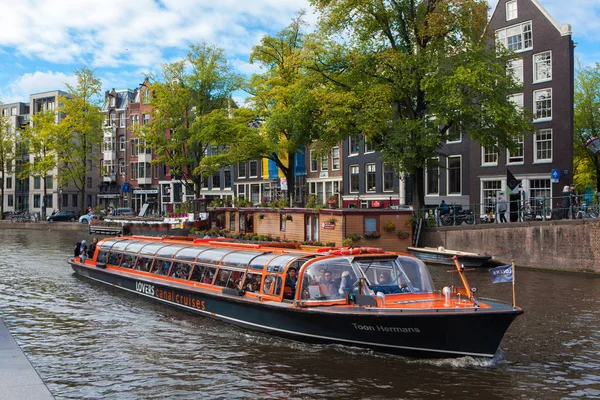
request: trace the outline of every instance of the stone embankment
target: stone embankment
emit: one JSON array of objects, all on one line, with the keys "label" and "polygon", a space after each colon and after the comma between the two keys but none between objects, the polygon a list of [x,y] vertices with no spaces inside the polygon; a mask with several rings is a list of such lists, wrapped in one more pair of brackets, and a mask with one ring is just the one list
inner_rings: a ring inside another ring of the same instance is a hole
[{"label": "stone embankment", "polygon": [[41,222],[34,223],[30,222],[22,223],[11,222],[10,220],[0,220],[0,229],[8,229],[29,230],[27,229],[36,230],[61,230],[84,231],[88,232],[88,225],[83,223],[75,222],[59,222],[49,223],[45,221]]},{"label": "stone embankment", "polygon": [[442,246],[448,249],[492,254],[497,262],[510,263],[513,259],[517,265],[556,270],[600,273],[600,219],[583,219],[577,220],[542,221],[504,224],[464,225],[457,227],[424,228],[419,245],[434,247]]}]

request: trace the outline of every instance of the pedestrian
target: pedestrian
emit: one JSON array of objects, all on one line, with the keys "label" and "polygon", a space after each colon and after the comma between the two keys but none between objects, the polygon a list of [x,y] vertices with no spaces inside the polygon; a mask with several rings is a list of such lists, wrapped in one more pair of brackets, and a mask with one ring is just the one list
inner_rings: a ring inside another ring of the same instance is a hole
[{"label": "pedestrian", "polygon": [[497,207],[498,207],[499,221],[501,223],[505,223],[507,222],[505,214],[507,210],[507,203],[505,199],[504,199],[502,195],[501,194],[498,198]]},{"label": "pedestrian", "polygon": [[569,185],[565,185],[562,192],[563,198],[563,219],[568,219],[570,215],[571,203],[571,190]]},{"label": "pedestrian", "polygon": [[440,206],[440,215],[444,215],[449,213],[449,207],[445,201],[446,200],[442,200]]}]

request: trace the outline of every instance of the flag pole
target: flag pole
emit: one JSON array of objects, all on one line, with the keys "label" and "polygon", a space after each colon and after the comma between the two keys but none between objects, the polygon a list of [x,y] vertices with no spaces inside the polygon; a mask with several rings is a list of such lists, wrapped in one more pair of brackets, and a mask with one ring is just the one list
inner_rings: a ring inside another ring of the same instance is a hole
[{"label": "flag pole", "polygon": [[513,304],[513,308],[516,308],[516,304],[515,287],[515,265],[514,260],[515,259],[511,260],[512,266],[512,294]]}]

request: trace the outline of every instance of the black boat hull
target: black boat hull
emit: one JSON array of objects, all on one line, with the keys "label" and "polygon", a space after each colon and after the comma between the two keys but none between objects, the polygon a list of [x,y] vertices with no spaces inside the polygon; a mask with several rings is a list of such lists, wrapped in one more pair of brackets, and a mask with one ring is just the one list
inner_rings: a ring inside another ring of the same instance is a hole
[{"label": "black boat hull", "polygon": [[338,343],[408,356],[431,358],[471,356],[480,357],[493,357],[507,329],[522,310],[498,304],[493,312],[488,309],[414,310],[396,310],[356,307],[356,311],[337,307],[297,307],[287,303],[251,300],[237,295],[212,292],[183,285],[170,286],[136,276],[70,261],[73,270],[79,275],[186,310],[247,328],[307,342]]}]

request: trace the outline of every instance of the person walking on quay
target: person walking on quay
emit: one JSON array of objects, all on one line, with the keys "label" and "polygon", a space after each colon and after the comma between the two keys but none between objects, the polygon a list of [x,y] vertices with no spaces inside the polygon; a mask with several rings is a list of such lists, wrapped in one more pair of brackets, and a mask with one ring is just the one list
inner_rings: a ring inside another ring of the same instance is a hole
[{"label": "person walking on quay", "polygon": [[505,214],[507,210],[507,203],[505,199],[504,199],[502,195],[501,194],[498,198],[498,202],[497,204],[498,208],[499,220],[500,223],[506,223],[507,221]]},{"label": "person walking on quay", "polygon": [[569,185],[565,185],[562,192],[563,198],[563,219],[569,219],[570,215],[571,207],[571,198],[572,194],[571,189]]}]

